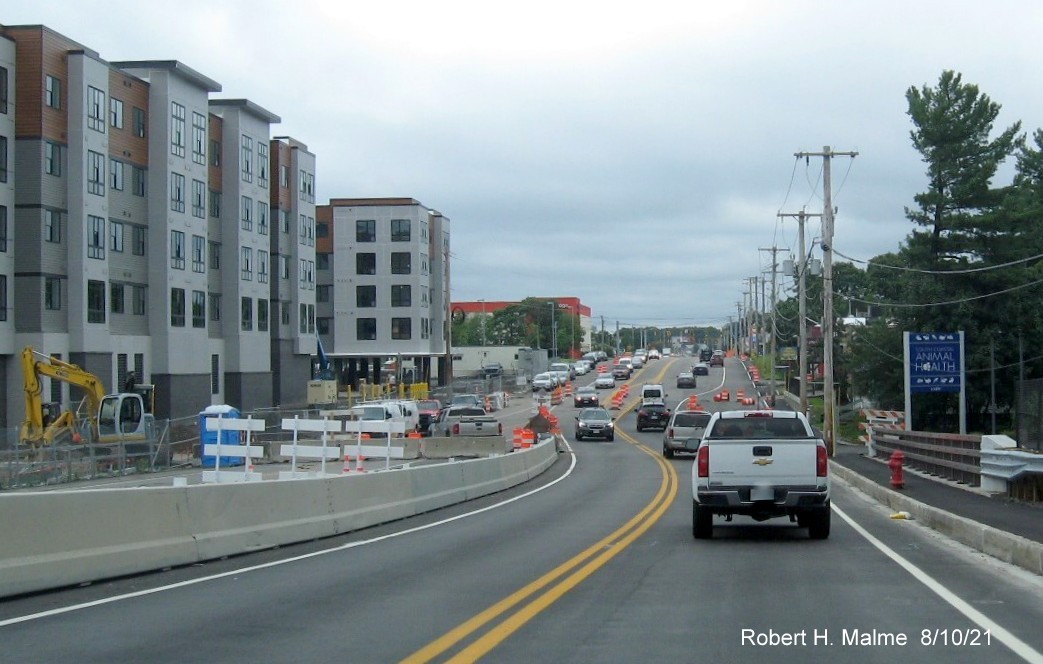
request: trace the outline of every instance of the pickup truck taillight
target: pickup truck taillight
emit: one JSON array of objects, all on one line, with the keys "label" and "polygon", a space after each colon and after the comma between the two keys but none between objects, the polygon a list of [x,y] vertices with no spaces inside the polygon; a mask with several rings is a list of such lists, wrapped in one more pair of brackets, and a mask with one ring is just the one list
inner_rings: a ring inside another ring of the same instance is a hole
[{"label": "pickup truck taillight", "polygon": [[502,435],[503,431],[503,428],[502,423],[498,423],[498,434],[501,435]]},{"label": "pickup truck taillight", "polygon": [[674,432],[673,428],[669,428],[667,433],[667,437],[671,439],[675,438],[674,437]]},{"label": "pickup truck taillight", "polygon": [[709,474],[709,445],[704,444],[699,447],[697,454],[697,470],[699,478],[708,478]]},{"label": "pickup truck taillight", "polygon": [[453,435],[459,435],[460,433],[460,428],[458,423],[455,423],[452,428],[452,431]]},{"label": "pickup truck taillight", "polygon": [[819,445],[817,448],[817,477],[826,477],[828,473],[828,451],[824,445]]}]

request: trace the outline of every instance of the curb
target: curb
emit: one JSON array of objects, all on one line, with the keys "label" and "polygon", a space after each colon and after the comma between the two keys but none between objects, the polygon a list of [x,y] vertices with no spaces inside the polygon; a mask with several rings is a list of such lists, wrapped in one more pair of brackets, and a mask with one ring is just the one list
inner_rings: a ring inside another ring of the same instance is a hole
[{"label": "curb", "polygon": [[1039,575],[1043,575],[1043,544],[1028,539],[925,504],[874,482],[835,462],[830,462],[832,474],[894,511],[905,511],[935,531],[985,554]]}]

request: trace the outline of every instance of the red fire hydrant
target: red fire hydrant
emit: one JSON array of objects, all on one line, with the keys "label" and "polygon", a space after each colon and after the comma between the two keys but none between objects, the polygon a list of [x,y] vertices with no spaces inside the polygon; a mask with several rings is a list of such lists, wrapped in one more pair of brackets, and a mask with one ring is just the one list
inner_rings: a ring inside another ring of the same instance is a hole
[{"label": "red fire hydrant", "polygon": [[899,489],[904,488],[904,477],[903,473],[904,453],[899,450],[893,452],[888,462],[888,465],[891,471],[891,477],[890,482],[893,487]]}]

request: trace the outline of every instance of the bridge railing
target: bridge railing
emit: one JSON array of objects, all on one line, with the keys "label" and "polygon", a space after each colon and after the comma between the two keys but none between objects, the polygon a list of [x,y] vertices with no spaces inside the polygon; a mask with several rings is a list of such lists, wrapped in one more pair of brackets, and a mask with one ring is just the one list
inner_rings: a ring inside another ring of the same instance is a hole
[{"label": "bridge railing", "polygon": [[876,457],[889,458],[894,451],[902,451],[905,456],[905,464],[926,473],[973,486],[981,486],[981,436],[913,431],[906,431],[890,426],[870,426],[871,446]]}]

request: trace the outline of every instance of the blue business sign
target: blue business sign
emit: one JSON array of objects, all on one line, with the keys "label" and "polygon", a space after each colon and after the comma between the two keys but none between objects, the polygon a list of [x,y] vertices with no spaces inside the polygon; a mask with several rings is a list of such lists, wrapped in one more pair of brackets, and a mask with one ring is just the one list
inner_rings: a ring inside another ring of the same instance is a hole
[{"label": "blue business sign", "polygon": [[962,387],[962,332],[954,333],[908,333],[909,391],[915,393],[960,392]]}]

